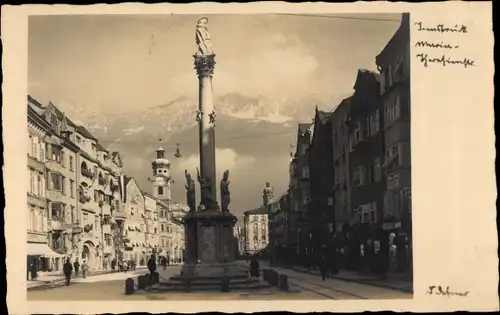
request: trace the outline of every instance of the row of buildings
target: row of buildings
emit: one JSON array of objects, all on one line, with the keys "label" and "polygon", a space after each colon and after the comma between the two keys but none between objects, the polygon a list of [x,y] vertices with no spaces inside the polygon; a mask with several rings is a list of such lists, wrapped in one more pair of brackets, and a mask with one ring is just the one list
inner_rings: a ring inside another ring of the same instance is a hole
[{"label": "row of buildings", "polygon": [[[297,260],[312,256],[318,248],[331,247],[340,249],[347,265],[357,269],[369,266],[371,257],[390,257],[394,251],[398,262],[396,268],[400,270],[411,270],[411,219],[410,78],[409,15],[403,14],[401,25],[389,42],[375,59],[378,71],[359,70],[353,86],[354,94],[344,99],[331,113],[316,109],[313,123],[298,123],[296,151],[291,154],[289,190],[277,201],[279,205],[272,218],[273,241],[278,256],[289,256],[288,260]],[[256,233],[246,242],[251,245]],[[268,213],[263,208],[262,215]]]},{"label": "row of buildings", "polygon": [[45,106],[28,95],[27,110],[28,136],[27,161],[28,175],[27,207],[29,216],[27,230],[27,254],[28,264],[35,264],[40,271],[60,271],[65,258],[87,262],[92,269],[108,268],[113,259],[135,260],[138,264],[147,260],[148,255],[154,253],[168,257],[172,262],[181,261],[184,248],[184,231],[182,217],[187,211],[185,206],[171,202],[170,194],[170,163],[165,157],[165,151],[159,148],[152,164],[151,193],[147,193],[140,189],[135,179],[123,173],[123,161],[118,152],[110,152],[84,127],[73,122],[51,103]]}]

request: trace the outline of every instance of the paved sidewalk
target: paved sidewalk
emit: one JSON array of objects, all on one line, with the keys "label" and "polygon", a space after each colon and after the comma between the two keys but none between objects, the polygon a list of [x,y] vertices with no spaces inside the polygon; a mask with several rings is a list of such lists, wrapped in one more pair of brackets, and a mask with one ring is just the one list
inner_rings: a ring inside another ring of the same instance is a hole
[{"label": "paved sidewalk", "polygon": [[[57,272],[46,274],[38,276],[37,280],[33,281],[34,280],[27,280],[27,289],[30,290],[34,289],[43,288],[53,287],[64,284],[65,278],[61,271]],[[116,273],[119,271],[105,270],[91,270],[86,276],[89,277],[106,274]],[[78,276],[76,277],[72,274],[72,279],[79,279],[83,278],[81,271],[80,271]]]},{"label": "paved sidewalk", "polygon": [[[386,278],[380,278],[379,276],[371,275],[366,275],[360,274],[355,271],[351,271],[339,270],[339,273],[334,275],[330,274],[329,273],[327,277],[350,282],[354,282],[362,284],[366,284],[380,287],[404,292],[409,293],[413,293],[413,285],[412,281],[405,276],[397,274],[388,274]],[[318,269],[314,270],[296,266],[291,267],[283,266],[279,267],[285,268],[304,273],[312,274],[320,276],[320,272]]]}]

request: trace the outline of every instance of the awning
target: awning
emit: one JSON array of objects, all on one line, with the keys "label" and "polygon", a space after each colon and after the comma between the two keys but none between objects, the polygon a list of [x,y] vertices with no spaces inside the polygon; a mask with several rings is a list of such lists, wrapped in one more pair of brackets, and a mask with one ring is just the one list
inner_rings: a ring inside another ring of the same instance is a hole
[{"label": "awning", "polygon": [[47,244],[39,243],[28,243],[27,254],[33,256],[54,257],[65,257],[65,255],[60,254],[51,249]]}]

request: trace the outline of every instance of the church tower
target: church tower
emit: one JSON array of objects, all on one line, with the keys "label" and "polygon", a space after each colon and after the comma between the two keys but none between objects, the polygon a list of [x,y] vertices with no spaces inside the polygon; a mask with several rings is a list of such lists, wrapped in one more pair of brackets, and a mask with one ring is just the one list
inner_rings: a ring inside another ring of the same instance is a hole
[{"label": "church tower", "polygon": [[163,201],[171,201],[171,182],[172,180],[170,170],[170,161],[165,158],[165,150],[160,146],[156,151],[156,159],[152,163],[153,177],[150,177],[150,181],[152,184],[152,195],[157,198]]}]

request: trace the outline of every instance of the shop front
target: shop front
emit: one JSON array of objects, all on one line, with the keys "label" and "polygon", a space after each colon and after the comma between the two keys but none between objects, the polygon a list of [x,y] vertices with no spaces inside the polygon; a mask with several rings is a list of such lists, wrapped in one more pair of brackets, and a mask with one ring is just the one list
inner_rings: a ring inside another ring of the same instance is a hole
[{"label": "shop front", "polygon": [[27,250],[27,271],[29,275],[31,266],[35,265],[37,272],[46,273],[56,271],[58,266],[63,264],[64,262],[65,255],[60,254],[51,249],[46,243],[28,243]]}]

